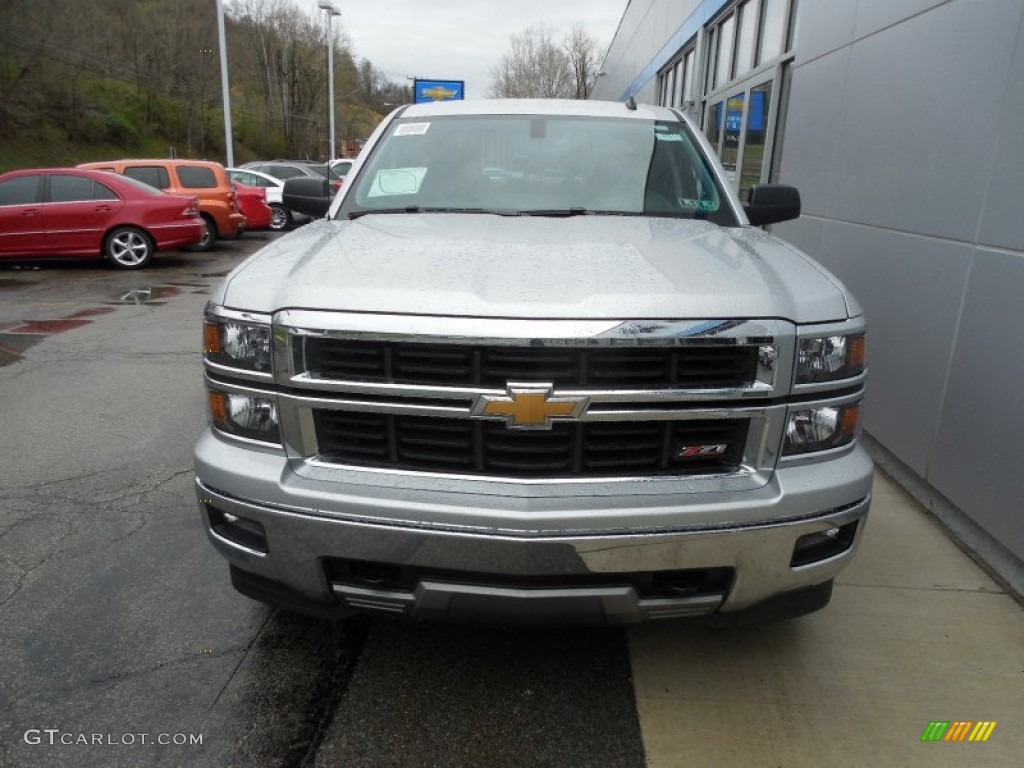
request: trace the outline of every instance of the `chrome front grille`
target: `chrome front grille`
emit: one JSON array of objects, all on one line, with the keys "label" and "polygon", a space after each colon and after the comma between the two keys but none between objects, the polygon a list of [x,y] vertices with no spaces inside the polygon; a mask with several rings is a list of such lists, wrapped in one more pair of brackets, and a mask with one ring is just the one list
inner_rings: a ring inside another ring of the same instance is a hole
[{"label": "chrome front grille", "polygon": [[735,473],[742,460],[750,424],[748,419],[717,419],[656,421],[560,422],[548,430],[519,431],[509,429],[500,423],[458,418],[443,418],[319,409],[312,411],[320,460],[328,463],[400,470],[516,478],[609,478],[639,476],[682,476]]},{"label": "chrome front grille", "polygon": [[533,347],[486,345],[399,343],[321,337],[305,339],[302,354],[303,368],[316,379],[359,381],[414,385],[442,385],[454,387],[504,387],[509,381],[544,381],[560,387],[610,389],[741,388],[756,381],[758,370],[758,347],[734,345],[698,345],[683,347],[599,347],[539,346]]},{"label": "chrome front grille", "polygon": [[287,310],[274,316],[274,370],[284,442],[298,472],[320,479],[463,491],[470,480],[511,495],[537,493],[537,485],[558,484],[562,493],[611,494],[625,482],[643,480],[631,493],[690,493],[758,487],[768,481],[777,459],[794,361],[795,326],[781,320],[543,320],[437,317]]}]

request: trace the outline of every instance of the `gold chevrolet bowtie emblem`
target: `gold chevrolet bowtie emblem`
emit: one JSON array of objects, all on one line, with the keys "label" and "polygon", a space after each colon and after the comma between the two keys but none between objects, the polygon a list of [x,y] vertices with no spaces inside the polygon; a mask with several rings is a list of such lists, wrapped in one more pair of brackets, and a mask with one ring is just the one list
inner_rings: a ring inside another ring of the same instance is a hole
[{"label": "gold chevrolet bowtie emblem", "polygon": [[507,384],[507,395],[481,395],[475,403],[472,412],[473,417],[505,420],[507,428],[532,429],[551,429],[551,419],[568,419],[579,418],[585,410],[590,399],[586,397],[553,397],[553,384],[513,384]]},{"label": "gold chevrolet bowtie emblem", "polygon": [[420,93],[425,97],[435,101],[453,99],[457,94],[457,90],[451,89],[447,89],[440,85],[427,89],[425,89]]}]

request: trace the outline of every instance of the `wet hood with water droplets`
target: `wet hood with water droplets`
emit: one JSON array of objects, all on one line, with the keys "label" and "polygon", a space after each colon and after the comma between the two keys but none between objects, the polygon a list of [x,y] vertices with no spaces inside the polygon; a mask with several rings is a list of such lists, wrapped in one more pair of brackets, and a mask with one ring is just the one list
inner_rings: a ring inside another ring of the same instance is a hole
[{"label": "wet hood with water droplets", "polygon": [[791,246],[756,228],[721,228],[708,222],[633,216],[516,217],[481,214],[396,214],[367,216],[353,221],[317,221],[273,242],[233,270],[214,298],[227,307],[259,312],[300,309],[474,317],[600,319],[781,318],[800,323],[838,321],[860,312],[840,283],[822,267]]}]

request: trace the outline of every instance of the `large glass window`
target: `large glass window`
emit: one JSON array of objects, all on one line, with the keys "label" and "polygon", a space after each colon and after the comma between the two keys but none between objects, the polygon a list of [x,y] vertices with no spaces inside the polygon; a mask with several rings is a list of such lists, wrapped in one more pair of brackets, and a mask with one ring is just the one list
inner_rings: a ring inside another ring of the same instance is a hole
[{"label": "large glass window", "polygon": [[714,82],[716,87],[724,84],[732,78],[733,40],[735,29],[735,16],[731,16],[720,25],[718,36],[719,40]]},{"label": "large glass window", "polygon": [[694,99],[693,87],[694,77],[694,67],[695,57],[694,50],[691,50],[685,54],[684,61],[684,81],[682,101],[685,103]]},{"label": "large glass window", "polygon": [[673,91],[672,106],[679,106],[683,101],[683,60],[678,60],[673,69]]},{"label": "large glass window", "polygon": [[695,99],[694,89],[695,79],[695,40],[691,40],[687,45],[682,53],[678,54],[660,76],[659,87],[659,104],[665,106],[680,107]]},{"label": "large glass window", "polygon": [[759,18],[760,0],[750,0],[738,8],[737,14],[738,22],[735,75],[742,76],[751,70],[754,66]]},{"label": "large glass window", "polygon": [[[684,123],[610,118],[526,115],[520,116],[468,116],[396,121],[368,159],[339,215],[350,216],[382,210],[393,213],[417,210],[452,212],[486,212],[504,215],[570,215],[583,212],[707,219],[726,226],[734,221],[703,153]],[[601,147],[600,157],[594,155],[594,147]]]},{"label": "large glass window", "polygon": [[763,4],[762,27],[758,60],[759,64],[776,58],[783,52],[785,44],[785,35],[788,27],[787,20],[787,0],[764,0]]},{"label": "large glass window", "polygon": [[717,150],[734,189],[744,196],[753,185],[771,178],[773,158],[782,139],[776,139],[776,127],[786,108],[780,101],[778,85],[792,55],[787,47],[796,0],[734,0],[723,8],[721,15],[704,30],[703,39],[709,68],[703,90],[702,112],[705,132]]},{"label": "large glass window", "polygon": [[726,102],[724,125],[720,155],[722,163],[730,182],[734,181],[738,162],[742,130],[742,121],[745,98],[745,94],[741,93],[730,97]]},{"label": "large glass window", "polygon": [[767,134],[771,116],[770,111],[772,99],[773,82],[771,80],[751,88],[746,124],[746,129],[739,189],[741,197],[744,197],[749,189],[762,181],[762,176],[767,166],[765,153]]}]

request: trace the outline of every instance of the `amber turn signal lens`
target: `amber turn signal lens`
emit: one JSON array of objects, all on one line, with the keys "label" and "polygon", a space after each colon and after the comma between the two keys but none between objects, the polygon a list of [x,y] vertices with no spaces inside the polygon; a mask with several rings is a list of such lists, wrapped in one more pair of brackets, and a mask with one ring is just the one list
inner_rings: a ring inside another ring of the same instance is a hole
[{"label": "amber turn signal lens", "polygon": [[840,434],[846,437],[855,437],[859,422],[860,404],[846,406],[842,409],[842,413],[840,423]]},{"label": "amber turn signal lens", "polygon": [[857,370],[863,370],[866,363],[866,336],[862,334],[850,338],[849,345],[847,364],[850,368]]},{"label": "amber turn signal lens", "polygon": [[223,425],[227,423],[229,418],[228,395],[222,392],[209,392],[209,408],[212,422],[217,425]]},{"label": "amber turn signal lens", "polygon": [[206,321],[204,323],[204,354],[211,355],[219,354],[223,352],[221,338],[220,325]]}]

